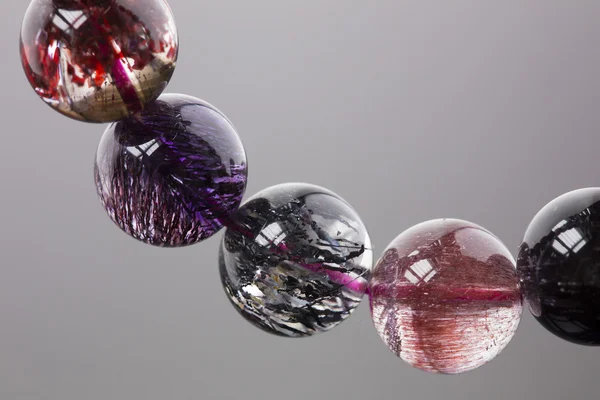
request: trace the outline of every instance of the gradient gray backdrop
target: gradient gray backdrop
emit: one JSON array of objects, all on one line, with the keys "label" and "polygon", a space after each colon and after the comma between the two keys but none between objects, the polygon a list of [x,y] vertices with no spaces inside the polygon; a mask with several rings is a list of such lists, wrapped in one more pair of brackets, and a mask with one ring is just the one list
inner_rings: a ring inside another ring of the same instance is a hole
[{"label": "gradient gray backdrop", "polygon": [[[179,27],[181,49],[178,67],[168,91],[195,95],[217,106],[234,122],[246,147],[251,172],[247,196],[271,184],[303,180],[333,189],[355,206],[370,229],[377,256],[396,235],[413,224],[439,216],[469,219],[495,232],[514,253],[532,216],[551,199],[572,189],[599,184],[600,97],[599,0],[417,0],[200,1],[170,0]],[[206,242],[180,250],[152,248],[127,237],[112,224],[98,203],[92,177],[93,156],[104,126],[74,122],[55,113],[34,95],[22,72],[18,54],[18,35],[26,1],[1,1],[0,10],[2,155],[0,159],[1,198],[0,209],[0,400],[359,399],[553,400],[598,398],[599,349],[579,347],[552,337],[527,312],[512,343],[490,364],[462,376],[438,376],[412,369],[389,352],[372,326],[366,300],[350,319],[329,333],[295,341],[269,336],[245,322],[231,307],[221,288],[216,259],[220,234]]]}]

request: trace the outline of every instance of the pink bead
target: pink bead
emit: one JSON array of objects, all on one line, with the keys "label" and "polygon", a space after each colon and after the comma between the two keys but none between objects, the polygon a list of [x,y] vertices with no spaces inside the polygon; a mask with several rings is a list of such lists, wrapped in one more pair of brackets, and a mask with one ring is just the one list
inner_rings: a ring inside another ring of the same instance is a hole
[{"label": "pink bead", "polygon": [[373,320],[379,334],[391,351],[413,366],[426,371],[453,374],[465,372],[475,369],[496,357],[512,338],[518,326],[522,311],[522,302],[513,257],[499,239],[483,228],[465,221],[449,219],[439,219],[430,221],[414,226],[397,237],[387,248],[375,267],[370,285],[370,301]]}]

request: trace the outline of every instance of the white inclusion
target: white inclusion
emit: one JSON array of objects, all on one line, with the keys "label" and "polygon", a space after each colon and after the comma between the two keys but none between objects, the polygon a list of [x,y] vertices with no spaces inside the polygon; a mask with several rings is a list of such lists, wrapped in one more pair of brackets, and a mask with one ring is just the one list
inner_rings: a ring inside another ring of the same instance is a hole
[{"label": "white inclusion", "polygon": [[163,27],[162,32],[165,32],[164,36],[165,40],[166,43],[170,43],[173,41],[173,37],[171,34],[170,26],[168,24],[164,24]]},{"label": "white inclusion", "polygon": [[411,283],[415,284],[419,282],[419,279],[408,270],[406,270],[404,275]]},{"label": "white inclusion", "polygon": [[[115,53],[119,54],[121,53],[121,49],[114,39],[112,39],[111,42],[113,49],[117,52]],[[123,61],[122,59],[121,61]]]},{"label": "white inclusion", "polygon": [[555,231],[559,229],[564,225],[565,225],[567,221],[565,220],[560,221],[552,230]]},{"label": "white inclusion", "polygon": [[567,250],[561,243],[556,240],[554,240],[552,246],[552,247],[560,253],[564,255],[565,254],[568,252],[568,248]]},{"label": "white inclusion", "polygon": [[83,69],[79,66],[77,65],[73,65],[75,71],[75,75],[80,79],[84,78],[84,73]]},{"label": "white inclusion", "polygon": [[411,266],[411,270],[419,277],[422,278],[430,272],[433,268],[429,262],[428,260],[422,260],[417,262]]},{"label": "white inclusion", "polygon": [[51,58],[53,59],[55,57],[55,53],[58,47],[58,43],[55,39],[48,47],[48,53],[50,57]]},{"label": "white inclusion", "polygon": [[418,254],[419,254],[419,250],[417,250],[419,249],[415,250],[407,256],[411,257],[409,256],[414,256]]},{"label": "white inclusion", "polygon": [[288,300],[290,304],[290,306],[298,308],[304,307],[308,305],[309,303],[308,301],[301,299],[300,299],[296,297],[293,297]]},{"label": "white inclusion", "polygon": [[[290,328],[301,332],[307,332],[307,328],[301,323],[293,323],[289,322],[281,321],[281,323]],[[282,330],[280,329],[279,329],[280,331]]]},{"label": "white inclusion", "polygon": [[264,297],[264,293],[254,285],[252,283],[251,285],[247,285],[243,287],[242,288],[243,291],[255,297]]}]

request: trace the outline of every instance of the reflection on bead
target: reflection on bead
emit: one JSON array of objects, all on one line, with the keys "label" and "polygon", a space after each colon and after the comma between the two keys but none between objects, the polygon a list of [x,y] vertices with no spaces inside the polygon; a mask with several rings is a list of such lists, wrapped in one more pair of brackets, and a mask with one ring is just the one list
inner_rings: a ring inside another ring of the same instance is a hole
[{"label": "reflection on bead", "polygon": [[584,345],[600,345],[600,188],[588,188],[570,192],[559,197],[548,204],[534,217],[527,230],[520,248],[517,264],[518,272],[522,283],[523,293],[532,313],[545,328],[559,337],[571,342]]},{"label": "reflection on bead", "polygon": [[465,221],[448,219],[430,221],[414,226],[397,237],[388,247],[374,269],[369,291],[372,315],[376,329],[390,350],[412,366],[426,371],[453,374],[470,371],[493,359],[510,341],[518,327],[522,310],[522,303],[513,259],[506,247],[492,234],[479,226]]},{"label": "reflection on bead", "polygon": [[372,266],[372,252],[369,236],[357,213],[341,198],[328,190],[308,184],[282,184],[263,190],[247,201],[234,215],[234,225],[228,227],[222,242],[220,257],[220,269],[222,282],[229,299],[237,310],[251,323],[267,332],[282,336],[297,337],[308,336],[331,329],[346,319],[358,305],[364,295]]},{"label": "reflection on bead", "polygon": [[40,97],[49,105],[58,111],[74,119],[92,122],[110,122],[139,111],[161,94],[173,74],[178,52],[178,39],[173,15],[165,0],[32,0],[22,24],[20,47],[22,63],[29,82]]},{"label": "reflection on bead", "polygon": [[193,244],[214,234],[219,230],[241,203],[247,180],[246,156],[241,142],[233,126],[225,116],[209,104],[189,96],[168,94],[161,97],[136,118],[125,119],[109,126],[100,142],[95,165],[95,176],[98,194],[110,218],[123,230],[138,240],[154,245],[171,247]]}]

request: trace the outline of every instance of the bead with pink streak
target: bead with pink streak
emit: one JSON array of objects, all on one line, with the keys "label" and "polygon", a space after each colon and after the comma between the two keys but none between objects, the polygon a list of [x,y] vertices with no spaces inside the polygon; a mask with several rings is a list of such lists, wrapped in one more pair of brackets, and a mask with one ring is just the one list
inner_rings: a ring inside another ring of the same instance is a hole
[{"label": "bead with pink streak", "polygon": [[359,304],[367,288],[373,260],[370,239],[366,229],[357,213],[348,203],[332,192],[314,185],[291,183],[270,187],[254,195],[235,213],[222,241],[220,255],[220,269],[222,282],[226,293],[234,307],[243,317],[254,325],[270,333],[287,337],[303,337],[326,331],[336,326],[348,317]]},{"label": "bead with pink streak", "polygon": [[452,219],[438,219],[414,226],[397,237],[387,248],[374,268],[369,290],[372,315],[375,326],[381,338],[391,351],[411,365],[425,371],[452,374],[470,371],[494,359],[511,340],[518,326],[522,311],[522,302],[514,261],[509,251],[498,238],[480,226],[464,221]]}]

